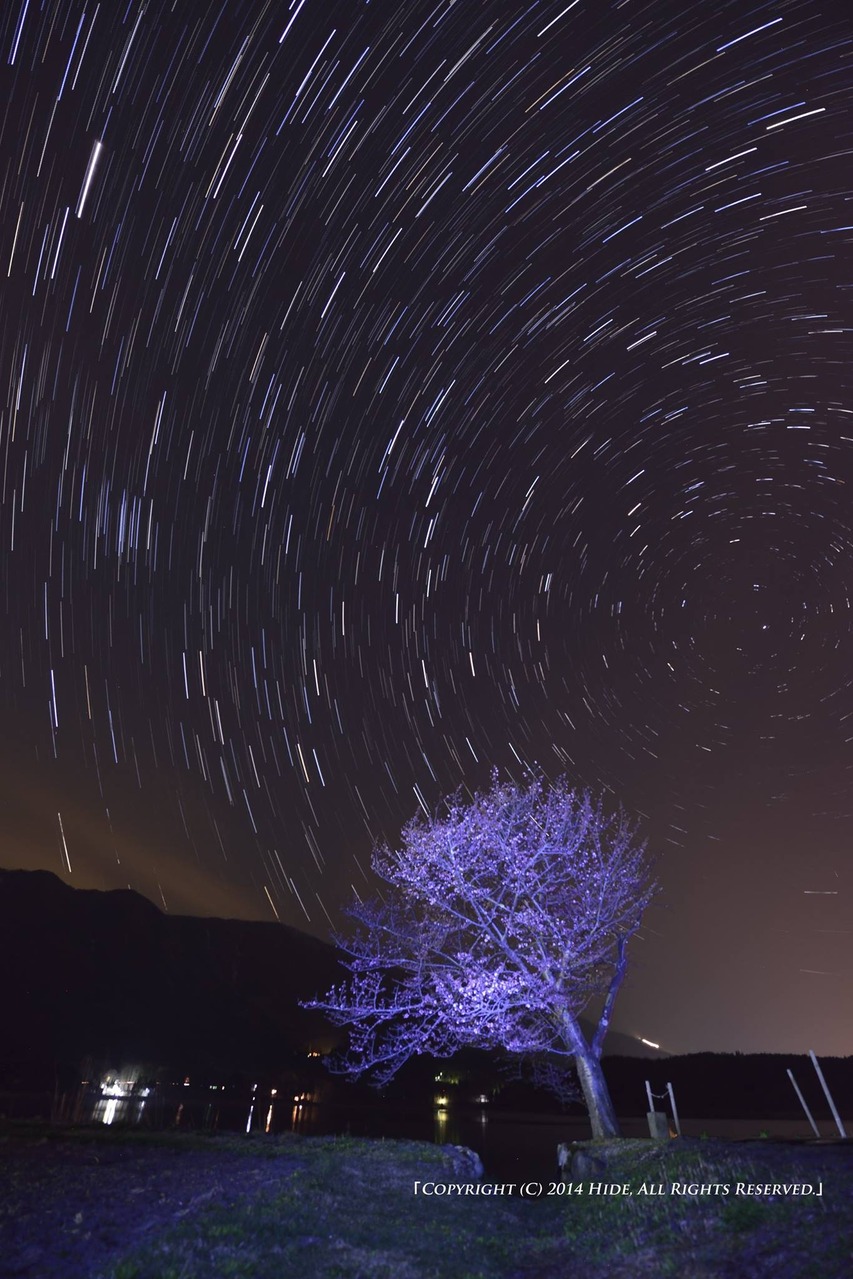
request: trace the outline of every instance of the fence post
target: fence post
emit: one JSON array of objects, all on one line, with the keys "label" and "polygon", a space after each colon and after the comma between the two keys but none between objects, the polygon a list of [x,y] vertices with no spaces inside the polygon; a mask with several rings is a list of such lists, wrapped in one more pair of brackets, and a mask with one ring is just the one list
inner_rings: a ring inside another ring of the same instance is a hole
[{"label": "fence post", "polygon": [[790,1079],[809,1122],[816,1137],[820,1138],[820,1133],[798,1085],[790,1068],[788,1068],[787,1073]]},{"label": "fence post", "polygon": [[666,1084],[671,1104],[676,1131],[679,1137],[681,1137],[681,1127],[675,1100],[674,1091],[671,1083]]},{"label": "fence post", "polygon": [[820,1066],[813,1050],[810,1050],[809,1054],[832,1112],[838,1131],[842,1138],[846,1138],[847,1135],[825,1080]]},{"label": "fence post", "polygon": [[651,1138],[656,1141],[667,1140],[671,1135],[668,1121],[665,1111],[656,1112],[654,1102],[654,1095],[651,1090],[650,1083],[647,1079],[645,1083],[649,1107],[647,1118]]}]

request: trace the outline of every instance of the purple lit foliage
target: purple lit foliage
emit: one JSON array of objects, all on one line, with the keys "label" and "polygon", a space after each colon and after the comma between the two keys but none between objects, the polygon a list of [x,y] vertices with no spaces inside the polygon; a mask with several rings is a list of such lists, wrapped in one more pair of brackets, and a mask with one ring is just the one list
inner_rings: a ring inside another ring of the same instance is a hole
[{"label": "purple lit foliage", "polygon": [[[589,793],[570,789],[564,779],[548,787],[537,779],[525,787],[500,781],[494,772],[490,791],[465,804],[457,796],[447,802],[442,816],[415,819],[403,829],[401,849],[376,848],[372,868],[388,887],[381,900],[355,903],[349,913],[359,926],[353,939],[336,939],[349,956],[350,980],[313,1004],[338,1024],[350,1026],[350,1047],[339,1068],[354,1075],[369,1071],[375,1083],[386,1083],[410,1057],[425,1053],[444,1058],[464,1047],[498,1050],[548,1063],[547,1075],[555,1082],[553,1066],[559,1064],[558,1092],[573,1059],[595,1136],[618,1135],[618,1125],[599,1062],[615,999],[627,967],[626,946],[655,890],[643,846],[624,813],[609,814]],[[604,999],[591,1043],[585,1038],[578,1019],[591,1003]]]}]

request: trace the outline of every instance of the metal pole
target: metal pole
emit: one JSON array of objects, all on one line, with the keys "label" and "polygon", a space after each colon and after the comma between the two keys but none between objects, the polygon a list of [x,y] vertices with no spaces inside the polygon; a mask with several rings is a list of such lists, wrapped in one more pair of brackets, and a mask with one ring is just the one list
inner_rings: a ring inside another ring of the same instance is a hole
[{"label": "metal pole", "polygon": [[847,1135],[825,1080],[820,1066],[813,1050],[811,1049],[809,1054],[834,1117],[839,1133],[845,1139]]},{"label": "metal pole", "polygon": [[654,1112],[655,1109],[652,1091],[651,1090],[650,1083],[647,1079],[645,1082],[649,1106],[649,1112]]},{"label": "metal pole", "polygon": [[801,1104],[804,1110],[815,1136],[819,1138],[820,1134],[815,1122],[792,1072],[789,1067],[787,1072]]},{"label": "metal pole", "polygon": [[671,1083],[667,1083],[666,1087],[668,1091],[670,1100],[677,1134],[681,1138],[681,1133],[680,1122],[676,1105],[674,1093]]}]

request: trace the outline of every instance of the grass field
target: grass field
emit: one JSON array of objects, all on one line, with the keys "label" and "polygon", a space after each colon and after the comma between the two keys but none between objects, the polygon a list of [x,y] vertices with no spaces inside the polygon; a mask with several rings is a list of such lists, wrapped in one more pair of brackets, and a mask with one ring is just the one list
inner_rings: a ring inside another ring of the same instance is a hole
[{"label": "grass field", "polygon": [[[540,1194],[434,1193],[436,1186],[477,1184],[459,1154],[429,1144],[344,1138],[253,1137],[18,1130],[0,1140],[0,1272],[42,1279],[322,1279],[543,1279],[547,1276],[635,1277],[847,1279],[853,1269],[853,1147],[766,1142],[678,1141],[658,1147],[647,1141],[627,1141],[602,1153],[607,1165],[551,1195],[546,1182]],[[822,1196],[736,1194],[737,1185],[821,1183]],[[617,1195],[590,1192],[600,1184],[628,1187]],[[700,1193],[701,1186],[730,1188]]]}]

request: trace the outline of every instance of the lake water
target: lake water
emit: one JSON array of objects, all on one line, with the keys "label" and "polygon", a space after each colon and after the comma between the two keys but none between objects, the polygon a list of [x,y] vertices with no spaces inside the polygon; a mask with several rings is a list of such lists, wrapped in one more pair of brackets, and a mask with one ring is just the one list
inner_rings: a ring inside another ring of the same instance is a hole
[{"label": "lake water", "polygon": [[[557,1172],[556,1151],[560,1143],[591,1138],[589,1119],[575,1115],[536,1115],[471,1108],[437,1108],[432,1115],[391,1116],[373,1115],[351,1116],[343,1128],[323,1105],[304,1105],[293,1119],[293,1130],[309,1135],[322,1135],[349,1130],[353,1135],[407,1138],[469,1147],[482,1158],[486,1179],[508,1181],[551,1179]],[[805,1138],[814,1136],[805,1119],[775,1121],[683,1119],[681,1123],[682,1136],[693,1137],[704,1135],[734,1140],[758,1138],[763,1131],[773,1137]],[[645,1117],[629,1117],[620,1120],[624,1137],[647,1137],[649,1133]],[[834,1125],[828,1121],[818,1124],[823,1136],[837,1135]],[[846,1131],[853,1134],[853,1122],[847,1121]]]},{"label": "lake water", "polygon": [[[215,1090],[204,1093],[172,1086],[146,1095],[104,1096],[94,1092],[78,1098],[75,1113],[64,1116],[84,1122],[141,1125],[154,1129],[245,1131],[278,1133],[292,1131],[308,1136],[345,1135],[416,1140],[465,1146],[480,1155],[488,1181],[551,1180],[557,1173],[556,1152],[558,1143],[590,1138],[589,1120],[579,1114],[536,1114],[495,1110],[486,1105],[448,1103],[408,1110],[380,1103],[369,1105],[310,1099],[310,1094],[280,1096],[260,1091],[240,1097]],[[682,1118],[683,1136],[706,1136],[737,1140],[754,1139],[765,1133],[772,1137],[807,1138],[813,1136],[806,1120],[767,1120]],[[50,1099],[6,1095],[0,1099],[0,1112],[11,1118],[51,1117]],[[622,1118],[623,1136],[648,1137],[645,1117]],[[827,1118],[817,1119],[822,1137],[837,1136],[834,1123]],[[844,1121],[848,1133],[853,1134],[853,1119]]]}]

